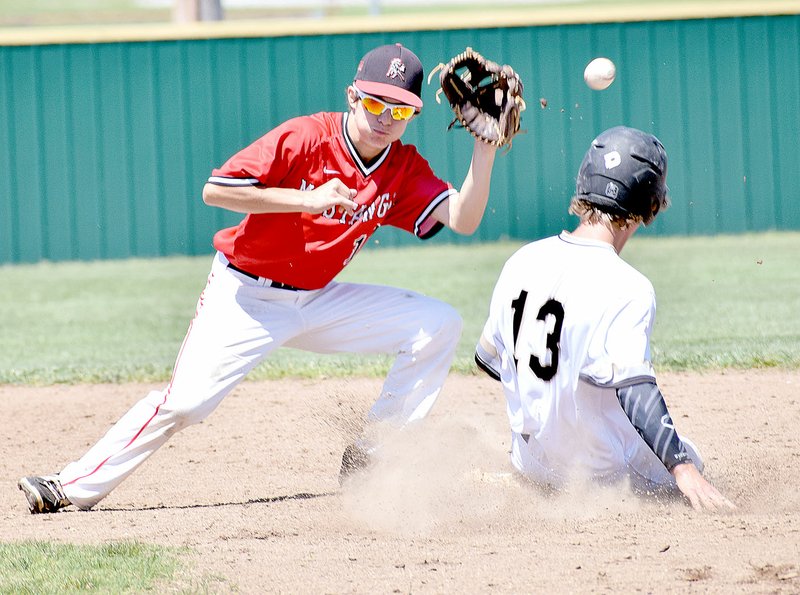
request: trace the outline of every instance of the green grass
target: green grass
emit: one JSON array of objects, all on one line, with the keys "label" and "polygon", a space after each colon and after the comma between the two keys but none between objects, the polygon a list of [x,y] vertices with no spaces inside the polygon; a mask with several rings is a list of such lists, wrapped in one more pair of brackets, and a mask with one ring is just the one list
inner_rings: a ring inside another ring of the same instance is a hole
[{"label": "green grass", "polygon": [[173,584],[180,568],[178,550],[135,543],[116,543],[97,546],[85,546],[26,541],[15,543],[0,543],[0,594],[32,595],[66,593],[126,593],[159,592],[158,585]]},{"label": "green grass", "polygon": [[[0,338],[0,383],[48,383],[166,381],[210,267],[211,257],[173,257],[153,260],[52,263],[0,267],[0,309],[5,313]],[[634,237],[622,255],[652,280],[658,295],[658,313],[653,336],[654,359],[658,369],[687,370],[776,366],[800,367],[800,272],[793,255],[800,253],[800,233],[771,233],[754,235],[687,238]],[[454,365],[455,372],[473,373],[472,351],[484,321],[493,286],[504,260],[521,244],[508,242],[474,245],[436,245],[435,240],[419,247],[365,250],[341,276],[342,280],[389,284],[413,289],[452,303],[466,322]],[[335,355],[323,356],[283,348],[252,372],[249,378],[318,377],[385,374],[390,362],[389,357]]]},{"label": "green grass", "polygon": [[654,358],[660,368],[681,369],[700,369],[726,367],[797,367],[800,363],[800,274],[795,257],[800,246],[800,235],[771,233],[703,238],[637,239],[622,255],[652,279],[658,298],[658,313],[653,336]]}]

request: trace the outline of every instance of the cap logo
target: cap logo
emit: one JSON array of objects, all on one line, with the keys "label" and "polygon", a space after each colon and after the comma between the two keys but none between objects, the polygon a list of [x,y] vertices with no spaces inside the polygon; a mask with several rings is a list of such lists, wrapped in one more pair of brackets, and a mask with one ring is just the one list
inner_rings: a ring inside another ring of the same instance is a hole
[{"label": "cap logo", "polygon": [[389,67],[386,73],[386,77],[394,79],[398,78],[402,81],[405,81],[405,73],[406,69],[405,65],[400,58],[395,58],[390,61]]},{"label": "cap logo", "polygon": [[612,169],[620,165],[621,161],[621,157],[618,151],[613,151],[604,155],[605,167],[607,169]]},{"label": "cap logo", "polygon": [[613,199],[617,198],[619,191],[619,187],[613,182],[608,182],[607,187],[606,185],[605,192],[606,196]]}]

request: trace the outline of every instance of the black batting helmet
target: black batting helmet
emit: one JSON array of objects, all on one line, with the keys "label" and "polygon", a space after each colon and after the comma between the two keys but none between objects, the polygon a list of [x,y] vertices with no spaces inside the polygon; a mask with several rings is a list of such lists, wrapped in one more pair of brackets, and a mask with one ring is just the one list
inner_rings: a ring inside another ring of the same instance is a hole
[{"label": "black batting helmet", "polygon": [[649,224],[660,210],[668,205],[666,180],[667,158],[663,145],[655,136],[630,127],[619,126],[607,130],[594,139],[582,162],[577,176],[576,191],[577,198],[597,206],[600,210],[621,218],[640,216],[645,225]]}]

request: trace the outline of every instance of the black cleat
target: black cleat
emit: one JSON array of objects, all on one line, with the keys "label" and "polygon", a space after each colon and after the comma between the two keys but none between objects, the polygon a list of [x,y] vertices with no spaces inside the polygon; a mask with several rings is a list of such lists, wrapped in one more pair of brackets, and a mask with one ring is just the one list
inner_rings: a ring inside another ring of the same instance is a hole
[{"label": "black cleat", "polygon": [[70,505],[71,503],[64,493],[63,489],[56,475],[50,476],[36,476],[24,477],[18,481],[18,488],[23,491],[27,500],[31,514],[50,513],[56,512],[62,508]]},{"label": "black cleat", "polygon": [[350,476],[367,468],[373,463],[373,458],[370,451],[356,444],[353,444],[346,447],[342,456],[341,466],[339,474],[339,481],[340,485]]}]

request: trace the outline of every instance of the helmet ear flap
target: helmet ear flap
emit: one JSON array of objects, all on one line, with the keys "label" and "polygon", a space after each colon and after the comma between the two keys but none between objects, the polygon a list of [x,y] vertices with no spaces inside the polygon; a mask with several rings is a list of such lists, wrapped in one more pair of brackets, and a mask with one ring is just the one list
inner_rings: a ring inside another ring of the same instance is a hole
[{"label": "helmet ear flap", "polygon": [[644,195],[650,194],[651,198],[649,212],[643,214],[643,222],[647,225],[651,222],[662,208],[667,206],[668,202],[666,199],[667,190],[662,172],[658,169],[656,165],[646,161],[643,168],[634,173],[633,177],[634,181],[634,186],[638,188],[638,192]]},{"label": "helmet ear flap", "polygon": [[644,168],[637,171],[632,174],[633,184],[634,185],[643,189],[650,187],[655,188],[658,182],[658,175],[652,169]]}]

